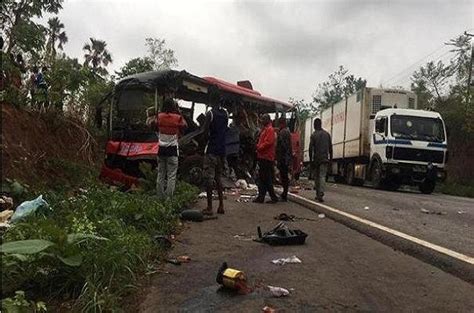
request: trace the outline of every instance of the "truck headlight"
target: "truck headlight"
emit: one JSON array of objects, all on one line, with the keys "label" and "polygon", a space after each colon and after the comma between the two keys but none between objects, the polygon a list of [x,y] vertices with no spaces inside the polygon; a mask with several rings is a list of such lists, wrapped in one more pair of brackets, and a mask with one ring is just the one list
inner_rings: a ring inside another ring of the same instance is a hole
[{"label": "truck headlight", "polygon": [[393,146],[386,146],[386,157],[387,159],[391,159],[393,154]]}]

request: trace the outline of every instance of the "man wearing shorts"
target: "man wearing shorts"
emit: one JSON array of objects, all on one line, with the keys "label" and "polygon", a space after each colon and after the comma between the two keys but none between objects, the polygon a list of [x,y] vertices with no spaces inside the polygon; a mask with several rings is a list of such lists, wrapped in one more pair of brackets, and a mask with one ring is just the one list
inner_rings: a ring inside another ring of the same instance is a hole
[{"label": "man wearing shorts", "polygon": [[207,136],[207,145],[205,151],[204,162],[203,167],[206,180],[207,204],[207,208],[203,210],[203,214],[208,215],[213,215],[212,200],[212,194],[214,182],[215,182],[218,194],[219,202],[219,206],[217,210],[217,214],[224,214],[223,193],[223,188],[221,178],[224,166],[226,151],[225,147],[226,143],[226,134],[228,127],[228,116],[226,111],[221,106],[221,98],[217,91],[215,91],[210,93],[210,104],[212,109],[206,113],[206,118],[204,126],[204,132]]}]

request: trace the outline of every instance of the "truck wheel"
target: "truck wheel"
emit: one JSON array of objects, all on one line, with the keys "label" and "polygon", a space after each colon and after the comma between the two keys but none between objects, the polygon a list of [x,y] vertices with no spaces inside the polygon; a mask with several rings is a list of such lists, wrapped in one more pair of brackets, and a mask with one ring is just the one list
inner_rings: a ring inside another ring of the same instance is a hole
[{"label": "truck wheel", "polygon": [[400,188],[400,184],[396,182],[385,182],[385,189],[389,190],[390,191],[395,191],[399,189]]},{"label": "truck wheel", "polygon": [[201,187],[203,183],[203,157],[199,155],[193,155],[185,158],[179,166],[180,178],[186,182],[196,186]]},{"label": "truck wheel", "polygon": [[354,176],[355,174],[354,164],[353,163],[349,163],[346,168],[346,181],[348,185],[355,185],[355,180],[356,180]]},{"label": "truck wheel", "polygon": [[424,181],[424,182],[419,185],[419,190],[424,194],[430,194],[434,191],[435,187],[435,181],[427,180]]},{"label": "truck wheel", "polygon": [[382,189],[384,186],[384,184],[382,174],[382,167],[379,161],[376,160],[372,166],[371,171],[371,180],[374,188],[378,189]]}]

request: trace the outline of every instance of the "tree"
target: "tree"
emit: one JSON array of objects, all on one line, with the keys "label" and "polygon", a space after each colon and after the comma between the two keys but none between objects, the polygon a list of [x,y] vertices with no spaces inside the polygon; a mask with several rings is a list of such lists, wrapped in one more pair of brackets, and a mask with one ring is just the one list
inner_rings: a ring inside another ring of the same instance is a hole
[{"label": "tree", "polygon": [[307,102],[303,99],[298,99],[290,98],[289,101],[294,107],[295,108],[297,113],[297,117],[300,123],[304,122],[307,118],[318,113],[319,111],[318,107],[313,103],[309,103]]},{"label": "tree", "polygon": [[15,49],[20,52],[36,54],[43,49],[45,39],[44,35],[45,27],[36,22],[37,18],[41,18],[44,12],[56,14],[62,7],[63,0],[2,0],[0,3],[0,22],[2,31],[5,35],[6,49],[6,53],[10,53]]},{"label": "tree", "polygon": [[431,94],[435,96],[438,101],[442,101],[442,97],[447,91],[445,88],[447,83],[447,79],[451,76],[452,72],[450,67],[445,65],[441,60],[436,63],[430,60],[425,66],[421,66],[419,70],[415,71],[412,77],[412,80],[415,84],[415,89],[422,86],[428,90]]},{"label": "tree", "polygon": [[147,58],[149,58],[153,65],[153,70],[163,70],[172,68],[177,66],[178,62],[174,55],[174,51],[172,49],[166,48],[166,42],[164,39],[154,38],[145,38],[145,44],[148,48],[148,54]]},{"label": "tree", "polygon": [[64,24],[60,22],[59,17],[55,17],[48,20],[48,24],[47,33],[49,37],[46,46],[46,50],[53,60],[56,56],[56,43],[58,43],[58,49],[63,50],[63,46],[68,40],[66,33],[63,29],[64,29]]},{"label": "tree", "polygon": [[164,39],[150,38],[145,38],[145,44],[148,48],[148,53],[145,57],[134,58],[130,60],[116,73],[119,79],[121,78],[138,73],[155,70],[155,71],[166,70],[174,67],[178,65],[178,62],[174,55],[174,51],[170,48],[166,48],[166,42]]},{"label": "tree", "polygon": [[127,62],[120,70],[121,71],[115,72],[117,74],[118,78],[123,78],[127,76],[142,72],[151,71],[154,69],[154,63],[150,58],[146,57],[140,57],[138,58],[134,58]]},{"label": "tree", "polygon": [[464,34],[452,39],[445,44],[452,47],[451,53],[452,51],[455,55],[451,62],[450,66],[453,72],[456,73],[457,79],[459,83],[464,83],[468,77],[470,68],[471,48],[471,41],[472,37],[467,35],[468,34]]},{"label": "tree", "polygon": [[356,92],[366,85],[366,81],[360,77],[357,78],[341,65],[334,73],[330,74],[327,81],[319,84],[313,95],[313,101],[318,105],[320,109],[324,109],[340,101],[345,97]]},{"label": "tree", "polygon": [[106,48],[107,45],[105,41],[92,38],[90,38],[90,43],[86,43],[83,47],[83,50],[86,52],[84,56],[85,59],[84,66],[91,67],[93,72],[100,75],[106,75],[107,71],[105,67],[107,67],[109,63],[112,63],[112,58],[110,52]]}]

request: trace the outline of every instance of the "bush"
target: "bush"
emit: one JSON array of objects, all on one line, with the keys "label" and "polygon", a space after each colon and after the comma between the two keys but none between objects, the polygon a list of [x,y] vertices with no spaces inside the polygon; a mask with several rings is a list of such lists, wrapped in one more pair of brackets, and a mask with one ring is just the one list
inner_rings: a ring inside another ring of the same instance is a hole
[{"label": "bush", "polygon": [[[153,195],[142,192],[128,193],[114,191],[99,184],[71,195],[66,192],[47,192],[45,197],[51,206],[51,210],[29,217],[8,230],[3,236],[3,248],[9,243],[15,247],[26,242],[33,253],[6,253],[2,254],[2,295],[10,295],[16,290],[22,289],[30,296],[51,299],[75,299],[75,304],[83,311],[111,309],[118,308],[122,296],[132,289],[137,277],[146,270],[148,265],[160,256],[162,249],[153,239],[155,235],[168,235],[174,231],[177,225],[179,210],[196,197],[197,189],[185,183],[178,183],[175,198],[162,202]],[[43,246],[37,245],[48,243]]]}]

